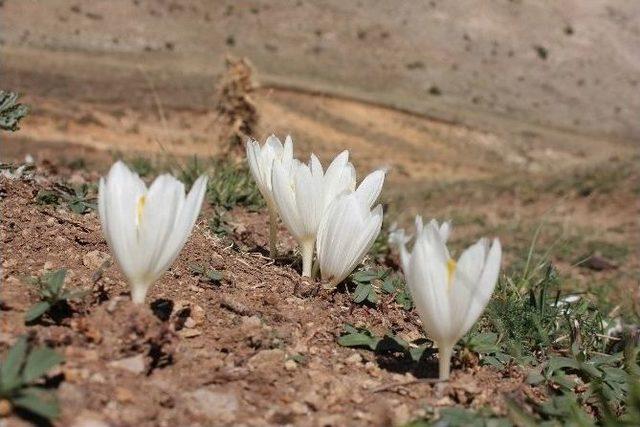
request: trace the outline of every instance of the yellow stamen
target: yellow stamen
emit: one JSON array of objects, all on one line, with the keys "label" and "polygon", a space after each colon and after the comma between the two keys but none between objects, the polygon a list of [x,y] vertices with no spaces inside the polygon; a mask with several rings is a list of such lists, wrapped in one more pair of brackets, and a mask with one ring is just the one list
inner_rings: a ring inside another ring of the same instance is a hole
[{"label": "yellow stamen", "polygon": [[142,218],[146,201],[146,196],[144,195],[139,197],[137,204],[137,224],[138,226],[142,223]]},{"label": "yellow stamen", "polygon": [[452,281],[456,268],[457,264],[455,260],[453,259],[448,259],[447,262],[448,282],[450,288],[453,282]]}]

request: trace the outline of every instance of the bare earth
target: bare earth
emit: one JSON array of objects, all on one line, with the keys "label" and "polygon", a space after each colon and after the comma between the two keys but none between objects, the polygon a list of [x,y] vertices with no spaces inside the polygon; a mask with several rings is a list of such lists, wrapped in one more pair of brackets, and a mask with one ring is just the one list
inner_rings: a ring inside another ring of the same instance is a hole
[{"label": "bare earth", "polygon": [[[229,127],[216,109],[226,53],[249,57],[257,87],[248,94],[260,117],[251,134],[261,140],[271,133],[294,136],[296,154],[305,159],[313,150],[325,163],[346,147],[361,177],[376,167],[390,168],[383,196],[387,222],[409,223],[414,214],[453,220],[456,230],[452,244],[458,250],[481,236],[499,236],[505,248],[505,272],[523,260],[540,225],[538,252],[547,251],[572,291],[580,290],[617,313],[640,310],[639,204],[640,76],[640,3],[631,1],[490,2],[390,2],[359,2],[50,1],[0,0],[0,87],[24,93],[33,110],[17,133],[0,135],[1,162],[20,164],[28,153],[37,159],[35,180],[0,179],[2,203],[2,285],[0,289],[0,350],[2,354],[24,332],[64,353],[66,364],[55,375],[63,414],[56,426],[97,418],[113,425],[242,425],[399,425],[425,413],[425,408],[489,406],[504,415],[504,398],[541,400],[545,394],[525,384],[526,373],[515,367],[499,371],[456,357],[452,381],[444,386],[431,383],[436,367],[432,354],[418,365],[396,354],[382,356],[337,345],[343,324],[365,325],[380,333],[391,330],[409,341],[423,336],[418,318],[389,299],[376,308],[354,304],[347,292],[314,292],[316,285],[301,280],[286,230],[280,230],[285,256],[276,262],[264,257],[267,215],[236,208],[232,213],[233,234],[222,239],[212,234],[207,225],[213,209],[207,205],[192,237],[174,267],[151,290],[146,308],[131,306],[125,281],[115,265],[100,269],[108,254],[95,212],[77,216],[64,208],[37,205],[35,194],[57,182],[95,182],[117,156],[130,161],[143,156],[158,165],[227,154]],[[21,278],[54,268],[69,268],[68,286],[91,290],[90,296],[56,319],[25,327],[22,316],[37,299]],[[196,263],[223,271],[224,279],[218,286],[204,282],[189,269]],[[609,262],[603,270],[583,260],[595,255]],[[81,158],[86,166],[78,171],[69,166]],[[24,425],[13,416],[6,425]]]}]

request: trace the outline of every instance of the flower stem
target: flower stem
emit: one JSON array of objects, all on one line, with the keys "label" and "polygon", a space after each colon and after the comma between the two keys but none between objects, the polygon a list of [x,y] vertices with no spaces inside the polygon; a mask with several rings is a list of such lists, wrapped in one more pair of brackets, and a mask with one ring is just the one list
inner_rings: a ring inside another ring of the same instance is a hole
[{"label": "flower stem", "polygon": [[303,266],[302,277],[311,277],[312,265],[313,256],[314,244],[315,243],[313,239],[307,239],[301,243],[302,260]]},{"label": "flower stem", "polygon": [[131,294],[132,302],[137,305],[144,304],[145,299],[148,288],[148,286],[141,284],[131,284]]},{"label": "flower stem", "polygon": [[277,257],[277,216],[275,211],[272,207],[268,209],[269,215],[269,249],[270,257],[274,259]]},{"label": "flower stem", "polygon": [[453,350],[453,346],[449,345],[445,345],[441,346],[438,342],[439,355],[438,353],[439,363],[439,378],[441,381],[445,381],[449,379],[450,373],[450,367],[452,354]]}]

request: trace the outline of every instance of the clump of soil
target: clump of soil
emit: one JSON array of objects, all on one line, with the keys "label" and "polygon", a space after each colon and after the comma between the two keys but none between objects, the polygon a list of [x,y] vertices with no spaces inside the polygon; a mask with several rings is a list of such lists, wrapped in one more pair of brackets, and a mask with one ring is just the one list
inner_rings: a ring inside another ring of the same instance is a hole
[{"label": "clump of soil", "polygon": [[[62,372],[64,379],[57,388],[63,415],[54,424],[62,426],[97,419],[113,425],[254,425],[277,424],[314,425],[398,425],[423,414],[425,406],[440,407],[455,405],[470,407],[491,406],[499,413],[505,413],[504,395],[521,401],[538,393],[524,382],[525,375],[516,368],[503,372],[477,365],[454,370],[450,383],[436,384],[429,380],[437,369],[433,355],[417,364],[395,354],[380,356],[369,351],[340,347],[336,341],[345,323],[364,325],[378,332],[391,330],[409,341],[423,336],[417,316],[389,299],[376,307],[354,304],[348,293],[323,291],[301,293],[296,290],[317,286],[303,280],[287,259],[275,262],[258,252],[243,252],[214,235],[205,226],[212,209],[206,208],[185,248],[171,269],[151,288],[145,305],[137,306],[130,302],[127,284],[109,254],[95,211],[80,216],[63,206],[38,206],[35,195],[59,177],[40,175],[32,179],[19,180],[0,177],[4,221],[0,227],[3,250],[0,337],[0,350],[4,353],[20,334],[30,333],[65,356]],[[43,322],[26,326],[23,314],[38,299],[20,277],[58,268],[68,268],[66,287],[87,289],[91,294],[74,305],[69,318],[59,324]],[[266,214],[243,214],[235,219],[248,222],[241,232],[250,234],[266,221]],[[222,280],[208,283],[192,271],[195,264],[222,272]],[[254,242],[263,242],[265,237],[259,235]]]}]

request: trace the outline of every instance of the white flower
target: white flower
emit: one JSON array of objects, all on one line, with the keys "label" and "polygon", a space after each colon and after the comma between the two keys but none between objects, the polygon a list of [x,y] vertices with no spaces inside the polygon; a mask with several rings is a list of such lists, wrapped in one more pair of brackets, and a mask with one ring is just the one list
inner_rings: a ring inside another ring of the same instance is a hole
[{"label": "white flower", "polygon": [[379,170],[373,172],[364,179],[356,191],[340,195],[331,204],[327,210],[319,226],[317,238],[317,256],[322,278],[334,286],[338,284],[347,277],[362,260],[373,244],[380,231],[383,217],[382,205],[377,205],[371,212],[371,206],[377,199],[381,191],[385,175],[385,171]]},{"label": "white flower", "polygon": [[356,181],[354,166],[348,162],[348,151],[344,151],[333,160],[325,173],[317,157],[312,154],[309,166],[294,159],[289,171],[286,165],[281,162],[273,162],[272,181],[273,197],[283,222],[289,231],[301,246],[303,261],[303,276],[310,276],[314,245],[320,222],[329,204],[342,192],[354,190]]},{"label": "white flower", "polygon": [[422,222],[417,220],[421,229],[417,236],[411,253],[404,247],[404,243],[400,244],[400,251],[405,253],[402,260],[404,274],[417,310],[426,332],[437,344],[439,351],[440,379],[444,380],[449,377],[451,355],[454,345],[475,323],[488,303],[498,278],[501,259],[501,245],[497,238],[490,247],[488,239],[482,239],[464,251],[457,262],[451,258],[445,242],[449,232],[449,225],[444,230],[434,221],[422,227]]},{"label": "white flower", "polygon": [[270,233],[269,240],[271,257],[276,257],[277,231],[277,219],[275,202],[273,198],[272,183],[272,168],[275,160],[287,171],[291,169],[293,162],[293,144],[290,136],[286,137],[284,147],[278,138],[271,134],[267,139],[264,145],[261,147],[258,141],[249,139],[246,144],[246,152],[250,170],[253,177],[260,191],[266,202],[269,215],[269,229]]},{"label": "white flower", "polygon": [[148,189],[139,176],[128,169],[122,162],[118,161],[111,168],[106,178],[100,179],[98,207],[103,233],[111,250],[118,262],[131,287],[132,300],[138,304],[143,303],[148,289],[174,261],[190,234],[198,216],[206,190],[207,177],[203,176],[197,179],[187,197],[183,184],[168,174],[160,175]]}]

